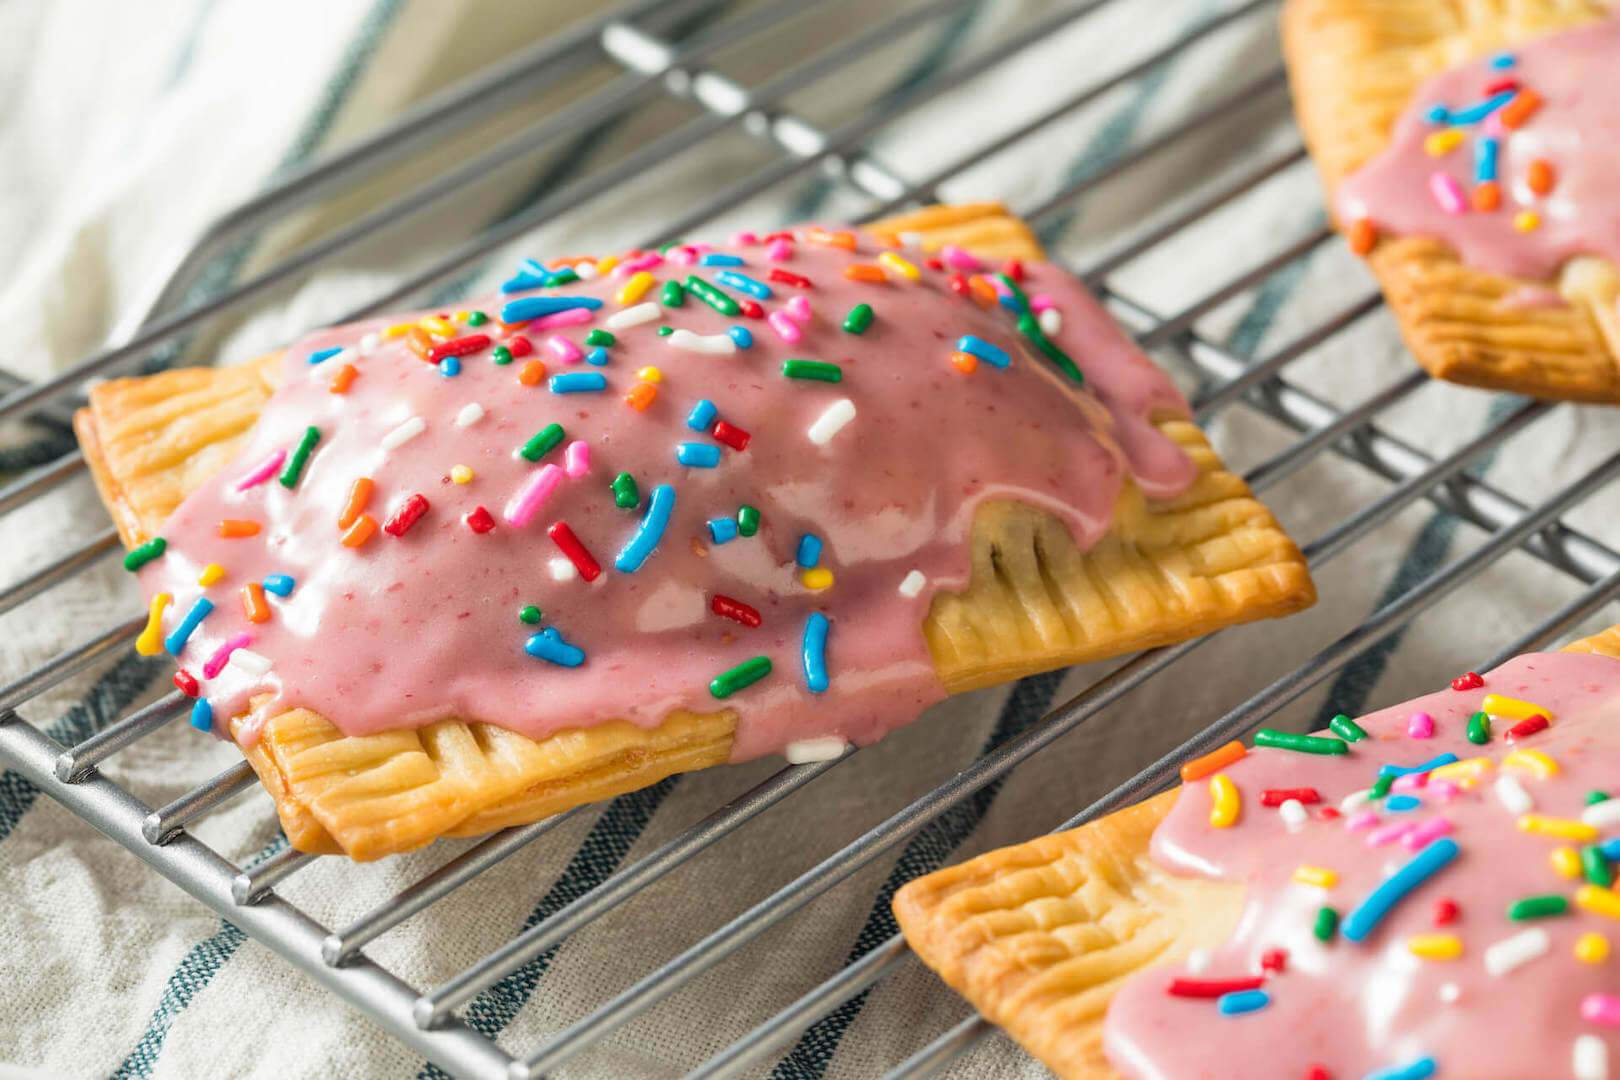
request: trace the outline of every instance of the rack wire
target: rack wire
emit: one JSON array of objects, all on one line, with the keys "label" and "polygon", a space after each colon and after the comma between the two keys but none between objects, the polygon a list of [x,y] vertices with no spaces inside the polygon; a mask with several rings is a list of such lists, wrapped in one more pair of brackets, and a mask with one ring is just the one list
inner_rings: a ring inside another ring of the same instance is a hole
[{"label": "rack wire", "polygon": [[[866,146],[904,114],[1022,55],[1050,35],[1097,14],[1118,0],[1084,0],[1032,21],[972,58],[828,131],[785,108],[789,97],[845,71],[894,37],[966,9],[970,0],[927,0],[754,87],[740,84],[704,62],[781,24],[799,9],[792,0],[760,4],[676,45],[662,31],[697,5],[643,1],[595,16],[434,98],[346,150],[312,164],[214,222],[169,269],[143,315],[110,346],[56,377],[34,385],[0,383],[0,421],[62,408],[85,378],[120,367],[330,261],[354,246],[451,197],[483,173],[667,94],[696,107],[697,117],[446,252],[349,316],[375,312],[437,282],[522,233],[735,128],[775,151],[770,163],[729,183],[645,244],[689,233],[734,204],[816,168],[877,203],[872,216],[936,199],[939,185],[1151,73],[1231,23],[1274,17],[1277,0],[1234,2],[1164,47],[916,179],[876,158]],[[572,1059],[1009,771],[1171,668],[1209,638],[1142,653],[767,896],[546,1041],[515,1057],[457,1018],[465,1003],[850,758],[782,769],[436,987],[411,987],[367,956],[367,945],[588,808],[491,835],[377,904],[346,927],[327,928],[277,894],[276,887],[315,860],[289,849],[242,868],[198,841],[189,828],[255,782],[245,762],[156,809],[104,776],[96,766],[182,715],[185,700],[174,692],[69,747],[18,716],[19,707],[72,676],[125,651],[142,623],[137,617],[104,630],[0,687],[0,760],[435,1063],[460,1077],[531,1079]],[[1329,455],[1393,484],[1303,547],[1317,568],[1415,504],[1426,501],[1487,533],[1481,546],[1422,580],[1064,824],[1079,824],[1169,786],[1180,763],[1256,726],[1506,555],[1520,549],[1580,584],[1581,593],[1503,649],[1493,663],[1569,631],[1620,592],[1620,553],[1565,524],[1563,515],[1620,474],[1620,453],[1531,506],[1473,475],[1468,466],[1554,409],[1524,401],[1461,446],[1437,456],[1401,437],[1386,422],[1389,411],[1428,383],[1417,371],[1342,409],[1290,378],[1292,367],[1382,308],[1375,294],[1356,299],[1269,355],[1252,362],[1199,332],[1200,318],[1329,242],[1328,230],[1314,230],[1174,312],[1159,312],[1115,287],[1115,275],[1272,177],[1306,166],[1297,137],[1193,201],[1135,240],[1080,271],[1145,347],[1170,350],[1197,368],[1210,387],[1194,404],[1200,420],[1229,409],[1270,418],[1298,436],[1246,477],[1258,491]],[[461,123],[470,113],[605,62],[621,69],[618,78],[209,300],[184,303],[208,258],[252,230],[380,171]],[[692,1077],[733,1077],[759,1068],[830,1012],[910,962],[898,936],[864,953],[692,1072]],[[1284,92],[1283,72],[1271,68],[1194,109],[1105,169],[1068,183],[1022,215],[1038,227],[1098,185],[1148,167],[1223,115]],[[44,592],[119,549],[109,528],[0,591],[0,614]],[[988,1031],[983,1021],[970,1017],[894,1067],[891,1077],[921,1076],[940,1068]],[[76,477],[85,464],[74,452],[0,488],[0,514],[8,514]]]}]

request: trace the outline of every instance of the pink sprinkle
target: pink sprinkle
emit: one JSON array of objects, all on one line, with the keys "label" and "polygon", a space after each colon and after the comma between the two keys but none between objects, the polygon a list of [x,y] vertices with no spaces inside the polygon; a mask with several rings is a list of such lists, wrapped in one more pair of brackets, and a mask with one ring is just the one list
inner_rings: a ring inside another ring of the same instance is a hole
[{"label": "pink sprinkle", "polygon": [[536,472],[526,488],[510,501],[502,514],[508,524],[520,528],[526,525],[543,502],[554,492],[565,476],[564,469],[548,463]]},{"label": "pink sprinkle", "polygon": [[689,248],[697,254],[702,254],[711,252],[715,250],[714,245],[704,242],[692,243],[694,244],[682,245]]},{"label": "pink sprinkle", "polygon": [[[681,245],[670,250],[666,255],[669,260],[684,265],[693,265],[698,261],[698,254],[696,249],[689,245]],[[752,236],[752,233],[746,235]]]},{"label": "pink sprinkle", "polygon": [[1408,721],[1407,734],[1413,738],[1426,739],[1433,737],[1435,729],[1432,715],[1422,711],[1412,713]]},{"label": "pink sprinkle", "polygon": [[1467,200],[1459,182],[1448,173],[1437,171],[1431,175],[1429,184],[1432,195],[1443,210],[1450,214],[1463,214],[1467,208]]},{"label": "pink sprinkle", "polygon": [[281,466],[287,456],[287,449],[280,449],[271,454],[264,462],[243,477],[237,482],[235,490],[239,492],[244,491],[264,482],[274,475]]},{"label": "pink sprinkle", "polygon": [[578,439],[569,444],[565,452],[565,470],[568,477],[577,478],[584,476],[588,472],[590,465],[590,446],[585,442]]},{"label": "pink sprinkle", "polygon": [[791,297],[786,306],[786,313],[799,323],[807,322],[811,317],[812,312],[809,302],[803,295]]},{"label": "pink sprinkle", "polygon": [[758,238],[757,234],[751,231],[740,231],[733,234],[730,239],[730,243],[736,246],[744,246],[753,244],[757,242]]},{"label": "pink sprinkle", "polygon": [[592,311],[582,308],[575,308],[545,316],[527,323],[528,329],[537,330],[555,329],[592,322],[594,315]]},{"label": "pink sprinkle", "polygon": [[252,636],[245,632],[236,634],[225,641],[209,658],[205,663],[203,669],[204,677],[211,679],[217,676],[227,663],[232,652],[251,643]]},{"label": "pink sprinkle", "polygon": [[563,362],[571,364],[576,363],[583,359],[584,353],[574,342],[559,336],[552,336],[546,342],[547,348]]},{"label": "pink sprinkle", "polygon": [[767,319],[769,324],[785,342],[792,344],[798,342],[802,335],[798,325],[782,311],[775,311],[770,313]]},{"label": "pink sprinkle", "polygon": [[940,255],[948,265],[956,269],[972,272],[982,268],[982,264],[979,259],[956,244],[945,244],[941,250]]},{"label": "pink sprinkle", "polygon": [[998,277],[990,279],[990,283],[999,296],[1004,297],[1008,297],[1012,296],[1009,286]]},{"label": "pink sprinkle", "polygon": [[1033,312],[1038,313],[1053,308],[1055,304],[1052,298],[1049,294],[1040,293],[1030,297],[1030,307]]},{"label": "pink sprinkle", "polygon": [[1482,133],[1487,136],[1496,137],[1505,137],[1509,134],[1501,118],[1501,110],[1495,110],[1487,116],[1480,126]]},{"label": "pink sprinkle", "polygon": [[1415,827],[1412,823],[1404,821],[1396,821],[1381,826],[1368,833],[1365,839],[1367,846],[1371,847],[1382,846],[1399,839],[1409,832]]},{"label": "pink sprinkle", "polygon": [[1401,843],[1409,850],[1417,850],[1433,840],[1450,833],[1454,827],[1450,819],[1444,816],[1437,816],[1414,828],[1401,839]]},{"label": "pink sprinkle", "polygon": [[785,239],[779,238],[770,242],[765,249],[766,258],[773,261],[783,261],[789,259],[792,254],[792,245]]},{"label": "pink sprinkle", "polygon": [[1346,818],[1344,828],[1348,831],[1357,831],[1371,827],[1377,824],[1380,820],[1379,816],[1374,810],[1364,809]]},{"label": "pink sprinkle", "polygon": [[1428,773],[1410,773],[1395,778],[1391,785],[1391,792],[1402,793],[1423,789],[1428,783]]},{"label": "pink sprinkle", "polygon": [[647,270],[662,264],[664,260],[662,255],[652,252],[637,258],[621,262],[614,267],[613,276],[618,277],[626,277],[642,270]]},{"label": "pink sprinkle", "polygon": [[1620,1027],[1620,996],[1592,993],[1583,996],[1580,1005],[1580,1016],[1588,1022]]},{"label": "pink sprinkle", "polygon": [[1443,802],[1448,802],[1455,798],[1461,791],[1458,785],[1448,780],[1439,780],[1430,785],[1429,794]]}]

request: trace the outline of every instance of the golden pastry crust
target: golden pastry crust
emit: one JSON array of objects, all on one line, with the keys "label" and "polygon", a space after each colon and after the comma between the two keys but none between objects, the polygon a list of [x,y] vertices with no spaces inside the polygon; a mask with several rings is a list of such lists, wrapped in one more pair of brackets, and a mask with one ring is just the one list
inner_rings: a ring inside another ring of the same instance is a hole
[{"label": "golden pastry crust", "polygon": [[[1237,927],[1245,899],[1241,885],[1173,875],[1159,868],[1148,855],[1152,833],[1173,805],[1179,791],[1172,790],[1083,826],[991,852],[916,879],[897,891],[892,907],[910,946],[943,980],[1061,1077],[1071,1080],[1122,1080],[1102,1053],[1103,1022],[1109,1002],[1124,980],[1137,972],[1183,959],[1192,948],[1221,946]],[[1564,651],[1594,653],[1620,659],[1620,625],[1568,645]]]},{"label": "golden pastry crust", "polygon": [[[1272,516],[1222,464],[1194,424],[1165,417],[1159,427],[1183,447],[1199,469],[1194,485],[1176,499],[1150,502],[1129,482],[1120,495],[1113,529],[1097,546],[1082,554],[1062,523],[1042,512],[1014,503],[986,503],[974,519],[972,583],[962,595],[938,595],[923,628],[937,671],[952,692],[1195,636],[1219,627],[1300,610],[1316,597],[1302,557]],[[646,786],[673,774],[728,761],[736,713],[674,714],[651,731],[620,721],[534,740],[489,724],[446,720],[420,728],[351,738],[310,709],[294,709],[267,719],[255,742],[235,717],[229,727],[276,803],[290,842],[302,851],[342,851],[361,861],[423,846],[440,835],[476,835]],[[224,463],[267,399],[280,359],[272,355],[238,369],[193,369],[112,381],[96,386],[75,421],[93,476],[128,545],[153,537],[183,496]],[[879,225],[883,232],[920,232],[930,244],[972,241],[979,252],[1040,256],[1027,227],[993,203],[920,212]]]},{"label": "golden pastry crust", "polygon": [[[1614,306],[1620,294],[1620,275],[1608,260],[1584,257],[1569,261],[1553,282],[1528,281],[1471,269],[1443,244],[1428,238],[1408,237],[1380,241],[1367,258],[1416,358],[1432,375],[1454,382],[1552,399],[1620,403],[1620,318]],[[1587,0],[1287,0],[1282,21],[1284,49],[1299,123],[1331,197],[1341,181],[1383,149],[1421,82],[1472,57],[1609,15],[1609,4]],[[1554,288],[1569,304],[1554,308],[1528,308],[1503,301],[1513,293],[1534,286]]]}]

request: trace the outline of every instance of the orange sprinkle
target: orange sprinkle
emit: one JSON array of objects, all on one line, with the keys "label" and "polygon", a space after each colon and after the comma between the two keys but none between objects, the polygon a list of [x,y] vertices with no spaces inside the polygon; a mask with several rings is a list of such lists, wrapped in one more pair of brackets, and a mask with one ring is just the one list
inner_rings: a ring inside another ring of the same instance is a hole
[{"label": "orange sprinkle", "polygon": [[351,364],[346,363],[340,367],[331,380],[329,386],[330,393],[343,394],[347,392],[358,373],[357,369]]},{"label": "orange sprinkle", "polygon": [[819,228],[811,228],[805,230],[805,239],[809,242],[837,247],[847,251],[853,251],[855,247],[855,237],[852,233],[845,231],[830,232]]},{"label": "orange sprinkle", "polygon": [[1552,164],[1547,160],[1537,158],[1528,163],[1527,182],[1532,192],[1538,195],[1545,195],[1551,192],[1554,186],[1555,176]]},{"label": "orange sprinkle", "polygon": [[505,322],[496,317],[492,317],[492,321],[498,325],[504,333],[511,334],[520,332],[527,328],[531,320],[523,320],[518,322],[510,323]]},{"label": "orange sprinkle", "polygon": [[430,353],[434,346],[431,336],[424,330],[419,327],[413,327],[403,335],[410,350],[420,359],[427,361]]},{"label": "orange sprinkle", "polygon": [[643,381],[635,384],[624,396],[624,401],[638,411],[645,411],[657,397],[657,387],[651,383]]},{"label": "orange sprinkle", "polygon": [[361,515],[341,538],[341,543],[346,547],[357,548],[365,543],[377,529],[377,521],[369,515]]},{"label": "orange sprinkle", "polygon": [[846,266],[843,272],[846,279],[871,283],[885,283],[887,278],[883,270],[878,266],[872,264],[854,263]]},{"label": "orange sprinkle", "polygon": [[903,246],[897,234],[885,232],[875,232],[871,234],[877,242],[883,246],[897,249]]},{"label": "orange sprinkle", "polygon": [[1483,181],[1474,187],[1471,194],[1471,202],[1473,209],[1479,212],[1492,212],[1500,207],[1500,187],[1497,181]]},{"label": "orange sprinkle", "polygon": [[272,614],[267,602],[264,589],[260,583],[251,582],[243,586],[240,593],[244,614],[251,623],[262,623],[268,621]]},{"label": "orange sprinkle", "polygon": [[1364,218],[1355,220],[1351,225],[1348,238],[1351,251],[1359,256],[1365,256],[1371,252],[1377,240],[1377,232],[1370,220]]},{"label": "orange sprinkle", "polygon": [[959,351],[953,351],[950,356],[950,361],[954,367],[965,374],[970,374],[975,371],[978,363],[977,357],[970,353]]},{"label": "orange sprinkle", "polygon": [[1201,757],[1185,763],[1179,771],[1184,782],[1192,782],[1207,777],[1246,755],[1246,747],[1239,741],[1234,740]]},{"label": "orange sprinkle", "polygon": [[538,385],[546,375],[546,366],[541,360],[530,360],[519,370],[519,380],[522,385],[532,387]]},{"label": "orange sprinkle", "polygon": [[260,532],[261,524],[255,521],[231,519],[224,519],[219,522],[217,530],[218,536],[222,538],[241,538],[254,536]]},{"label": "orange sprinkle", "polygon": [[375,488],[375,482],[370,477],[360,477],[355,480],[351,486],[348,496],[338,518],[338,528],[347,530],[362,514]]},{"label": "orange sprinkle", "polygon": [[981,307],[990,308],[994,306],[998,300],[995,290],[982,275],[973,275],[969,280],[971,294]]},{"label": "orange sprinkle", "polygon": [[1498,114],[1502,124],[1509,129],[1516,129],[1522,126],[1539,108],[1543,102],[1539,95],[1527,88],[1520,90],[1517,94]]}]

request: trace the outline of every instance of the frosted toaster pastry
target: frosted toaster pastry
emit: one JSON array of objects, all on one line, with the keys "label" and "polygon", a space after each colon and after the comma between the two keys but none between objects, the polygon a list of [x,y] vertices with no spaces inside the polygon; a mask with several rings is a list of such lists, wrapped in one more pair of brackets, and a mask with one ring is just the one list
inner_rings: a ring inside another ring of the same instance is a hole
[{"label": "frosted toaster pastry", "polygon": [[97,385],[77,432],[154,613],[140,649],[174,654],[196,724],[234,738],[262,779],[296,848],[370,858],[543,817],[684,771],[776,752],[803,761],[872,742],[946,694],[1304,608],[1315,596],[1298,550],[1188,420],[1186,403],[1071,277],[1044,263],[1026,227],[993,205],[933,208],[862,233],[814,228],[549,267],[530,263],[502,295],[448,310],[334,328],[242,368],[180,370]]},{"label": "frosted toaster pastry", "polygon": [[1556,653],[1523,655],[1482,677],[1469,672],[1435,694],[1354,721],[1342,716],[1314,737],[1257,735],[1255,748],[1234,743],[1184,768],[1182,787],[1075,829],[997,851],[913,881],[898,892],[893,905],[907,939],[924,962],[1059,1075],[1074,1080],[1178,1080],[1271,1077],[1305,1080],[1554,1080],[1604,1080],[1620,1044],[1620,978],[1609,945],[1620,931],[1620,893],[1612,888],[1620,854],[1620,627]]},{"label": "frosted toaster pastry", "polygon": [[1355,250],[1366,256],[1417,360],[1438,378],[1545,398],[1620,403],[1620,118],[1620,17],[1596,0],[1288,0],[1283,19],[1285,49],[1301,127],[1329,191],[1332,214]]}]

